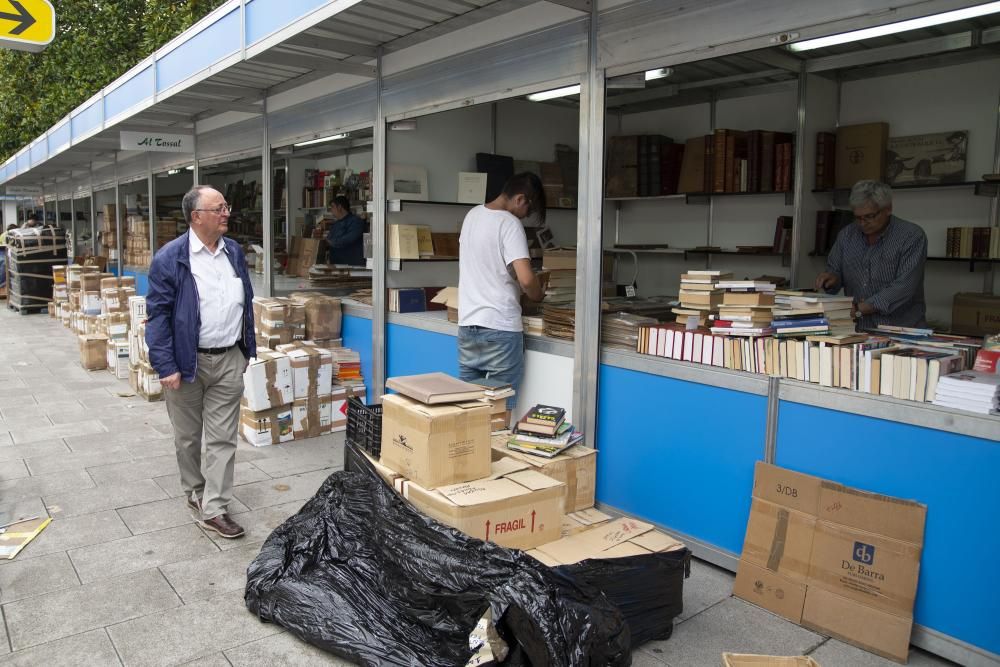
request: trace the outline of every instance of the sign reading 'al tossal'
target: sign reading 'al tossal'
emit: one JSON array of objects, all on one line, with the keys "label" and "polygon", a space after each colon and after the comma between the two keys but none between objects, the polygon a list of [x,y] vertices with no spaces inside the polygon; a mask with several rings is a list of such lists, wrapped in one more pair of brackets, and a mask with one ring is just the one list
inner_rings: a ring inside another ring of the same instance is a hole
[{"label": "sign reading 'al tossal'", "polygon": [[121,131],[120,146],[121,150],[167,152],[193,152],[192,136],[179,134],[148,133],[128,131]]}]

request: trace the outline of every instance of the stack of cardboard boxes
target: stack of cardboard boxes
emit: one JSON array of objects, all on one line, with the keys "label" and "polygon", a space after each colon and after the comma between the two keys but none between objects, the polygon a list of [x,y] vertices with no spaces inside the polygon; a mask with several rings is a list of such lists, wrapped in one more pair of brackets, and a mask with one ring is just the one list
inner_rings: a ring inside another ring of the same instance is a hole
[{"label": "stack of cardboard boxes", "polygon": [[130,296],[127,300],[127,315],[129,322],[128,349],[128,377],[133,390],[148,401],[157,401],[163,399],[162,385],[158,374],[150,364],[148,355],[149,349],[145,339],[145,331],[147,315],[145,297],[137,296]]},{"label": "stack of cardboard boxes", "polygon": [[101,254],[112,261],[117,261],[117,208],[115,204],[105,204],[100,217],[100,234],[102,250]]},{"label": "stack of cardboard boxes", "polygon": [[274,351],[259,347],[256,358],[252,359],[244,375],[244,395],[241,402],[240,432],[246,441],[255,446],[264,446],[319,436],[346,429],[346,400],[352,395],[364,401],[365,391],[363,386],[344,386],[333,382],[337,374],[333,357],[329,349],[318,346],[310,340],[278,345]]},{"label": "stack of cardboard boxes", "polygon": [[438,373],[389,379],[387,387],[401,392],[383,397],[380,459],[368,458],[380,475],[401,495],[422,512],[473,537],[526,551],[545,564],[566,564],[597,555],[611,557],[663,551],[684,547],[676,540],[656,530],[651,525],[631,520],[616,520],[594,509],[596,451],[577,446],[550,460],[509,451],[501,434],[491,441],[491,403],[481,398],[481,388]]},{"label": "stack of cardboard boxes", "polygon": [[279,345],[288,344],[294,341],[306,340],[305,305],[286,298],[254,297],[253,302],[254,319],[257,342],[258,346],[274,349]]}]

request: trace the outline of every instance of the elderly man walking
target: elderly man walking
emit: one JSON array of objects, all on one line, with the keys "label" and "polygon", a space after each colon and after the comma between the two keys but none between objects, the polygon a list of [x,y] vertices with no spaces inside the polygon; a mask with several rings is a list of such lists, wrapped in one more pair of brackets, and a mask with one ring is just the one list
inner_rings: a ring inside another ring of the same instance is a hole
[{"label": "elderly man walking", "polygon": [[232,492],[240,403],[243,390],[243,372],[256,351],[252,307],[253,294],[242,248],[234,241],[225,237],[230,210],[222,194],[207,185],[193,187],[182,199],[182,209],[190,231],[161,248],[154,257],[149,274],[146,334],[150,362],[160,377],[173,430],[181,484],[189,506],[198,514],[202,526],[228,538],[242,537],[244,530],[227,514]]}]

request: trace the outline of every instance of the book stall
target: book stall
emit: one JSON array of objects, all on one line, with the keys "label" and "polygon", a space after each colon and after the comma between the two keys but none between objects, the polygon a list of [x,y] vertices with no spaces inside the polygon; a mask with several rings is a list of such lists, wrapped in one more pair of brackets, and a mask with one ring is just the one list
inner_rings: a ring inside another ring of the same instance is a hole
[{"label": "book stall", "polygon": [[[391,635],[394,659],[419,663],[418,645],[445,664],[461,664],[471,636],[482,660],[560,663],[561,650],[616,665],[646,641],[670,639],[684,590],[704,583],[684,577],[692,558],[735,573],[732,594],[813,632],[904,664],[913,645],[962,664],[1000,663],[994,553],[1000,443],[1000,146],[998,12],[834,43],[813,40],[954,10],[947,0],[866,1],[835,8],[809,0],[795,10],[742,3],[665,9],[654,2],[530,3],[513,15],[499,3],[481,2],[465,16],[444,8],[411,7],[423,28],[401,25],[344,36],[341,17],[372,28],[368,14],[325,4],[306,20],[274,5],[276,33],[246,35],[231,64],[203,66],[135,103],[136,124],[190,85],[194,99],[221,98],[226,113],[194,112],[176,125],[197,139],[183,167],[147,154],[100,158],[122,118],[101,118],[78,149],[96,162],[69,175],[64,191],[91,192],[94,253],[109,265],[65,256],[53,267],[51,313],[78,337],[83,368],[109,370],[151,401],[163,397],[143,343],[146,272],[156,249],[185,231],[178,199],[192,182],[213,185],[232,207],[228,234],[247,251],[259,352],[246,371],[239,437],[256,448],[344,432],[348,475],[335,475],[266,543],[248,579],[246,603],[257,615],[341,656],[374,663],[385,657],[375,639]],[[542,301],[521,300],[525,374],[517,389],[492,377],[458,381],[459,238],[468,211],[495,198],[508,178],[526,171],[540,177],[548,214],[522,219],[533,271],[545,279]],[[874,214],[919,238],[909,302],[921,315],[905,323],[818,276],[847,268],[900,277],[900,254],[879,233],[858,235],[861,260],[838,246]],[[333,202],[342,195],[364,228],[358,262],[332,261]],[[566,648],[546,612],[590,608],[594,644]],[[36,164],[70,159],[43,144],[0,172],[12,185],[44,183]],[[867,179],[890,185],[892,202],[860,214],[851,188]],[[725,654],[723,665],[820,664],[820,659]],[[589,582],[604,596],[571,599],[554,579],[564,575]],[[452,633],[398,611],[446,607]],[[301,530],[330,533],[327,552],[300,551]],[[645,607],[626,603],[643,584],[663,595]],[[433,581],[444,572],[470,593],[462,599]],[[309,601],[320,600],[346,622],[335,628]],[[624,618],[632,636],[619,654],[612,639]],[[396,599],[372,583],[377,570],[399,589]],[[329,554],[347,545],[361,557],[334,563]],[[517,602],[525,618],[487,616]],[[380,0],[362,0],[359,9],[387,13]]]}]

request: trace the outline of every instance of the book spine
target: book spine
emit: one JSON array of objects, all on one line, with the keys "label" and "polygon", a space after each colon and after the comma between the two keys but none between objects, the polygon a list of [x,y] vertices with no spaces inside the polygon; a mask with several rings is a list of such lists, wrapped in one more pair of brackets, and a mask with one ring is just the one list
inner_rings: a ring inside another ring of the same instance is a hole
[{"label": "book spine", "polygon": [[723,129],[715,130],[713,142],[713,157],[712,161],[713,167],[712,183],[711,192],[726,192],[727,171],[726,168],[727,146],[727,130]]}]

